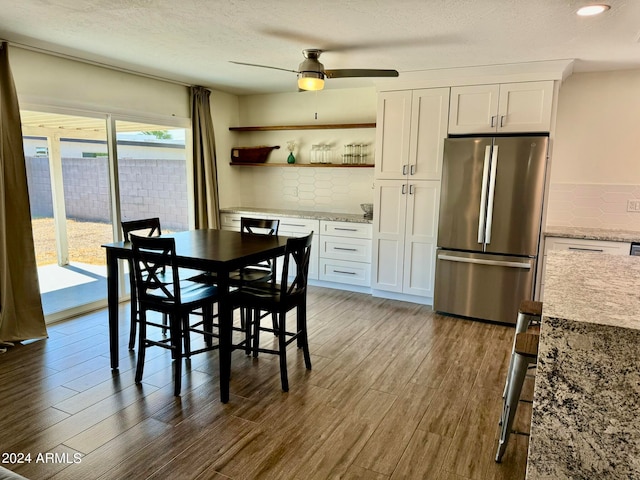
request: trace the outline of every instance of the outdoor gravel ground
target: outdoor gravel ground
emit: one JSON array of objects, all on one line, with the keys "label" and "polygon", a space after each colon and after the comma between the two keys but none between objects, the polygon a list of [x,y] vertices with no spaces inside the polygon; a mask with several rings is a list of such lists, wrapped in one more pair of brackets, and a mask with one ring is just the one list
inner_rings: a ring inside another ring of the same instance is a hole
[{"label": "outdoor gravel ground", "polygon": [[[95,265],[106,265],[105,250],[100,245],[113,242],[112,224],[67,220],[70,261]],[[53,218],[32,219],[33,234],[36,254],[37,265],[40,266],[57,263],[55,244],[55,231]]]}]

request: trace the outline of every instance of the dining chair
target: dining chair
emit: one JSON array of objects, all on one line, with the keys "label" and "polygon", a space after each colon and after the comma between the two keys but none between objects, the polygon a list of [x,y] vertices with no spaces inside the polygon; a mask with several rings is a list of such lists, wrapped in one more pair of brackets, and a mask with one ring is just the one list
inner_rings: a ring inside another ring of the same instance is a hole
[{"label": "dining chair", "polygon": [[[121,226],[123,231],[123,238],[125,242],[130,242],[130,237],[134,234],[139,236],[154,237],[162,235],[160,220],[158,217],[148,218],[121,222]],[[133,350],[135,345],[137,319],[138,315],[138,310],[137,293],[135,287],[135,279],[133,273],[133,261],[129,260],[129,267],[130,293],[130,325],[129,350]],[[180,279],[187,279],[203,273],[196,270],[180,268],[179,273]],[[167,326],[167,317],[163,314],[163,323]],[[161,275],[160,271],[157,275]],[[162,333],[166,333],[166,329]]]},{"label": "dining chair", "polygon": [[[287,240],[280,283],[270,282],[260,282],[241,285],[232,295],[233,308],[246,309],[245,333],[247,339],[251,339],[253,356],[257,357],[259,352],[278,355],[279,359],[282,390],[286,392],[289,388],[286,358],[286,347],[296,340],[298,348],[302,348],[306,368],[310,370],[311,365],[308,342],[306,309],[309,262],[313,232],[306,237],[291,238]],[[273,332],[277,337],[277,349],[260,347],[260,331]],[[266,328],[261,325],[261,312],[266,312],[278,315],[277,324],[274,328]],[[297,317],[295,329],[287,330],[286,317],[287,313],[295,308]],[[295,268],[295,276],[290,283],[288,274],[290,265]]]},{"label": "dining chair", "polygon": [[[129,221],[122,221],[121,225],[123,233],[123,238],[125,242],[131,242],[131,233],[142,234],[148,237],[158,236],[162,234],[161,230],[160,221],[158,217],[149,218]],[[130,323],[129,350],[133,350],[135,344],[138,313],[138,303],[135,285],[135,277],[134,272],[133,259],[129,259],[129,266],[130,294]],[[163,322],[166,326],[167,322],[166,315],[163,315]]]},{"label": "dining chair", "polygon": [[[193,354],[214,349],[213,338],[218,338],[218,334],[214,331],[214,304],[218,302],[218,287],[181,279],[176,261],[176,250],[174,238],[142,237],[131,235],[136,290],[138,294],[139,328],[138,354],[135,378],[137,384],[141,383],[143,375],[146,347],[155,346],[171,349],[174,362],[174,395],[179,396],[181,387],[181,372],[182,358],[188,358]],[[154,322],[147,314],[150,310],[169,316],[169,338],[164,335],[160,338],[149,334],[148,326],[165,329],[167,325]],[[205,347],[192,352],[190,336],[193,331],[204,336]],[[190,323],[190,316],[200,310],[197,322]]]},{"label": "dining chair", "polygon": [[[233,286],[245,285],[258,282],[275,282],[276,279],[277,261],[276,257],[256,264],[246,266],[240,269],[230,273],[230,284]],[[241,217],[241,232],[250,234],[263,235],[277,235],[280,221],[276,219],[266,219],[247,217]],[[241,328],[245,328],[246,309],[241,309],[240,316]],[[274,332],[277,327],[277,315],[272,312],[272,321]]]}]

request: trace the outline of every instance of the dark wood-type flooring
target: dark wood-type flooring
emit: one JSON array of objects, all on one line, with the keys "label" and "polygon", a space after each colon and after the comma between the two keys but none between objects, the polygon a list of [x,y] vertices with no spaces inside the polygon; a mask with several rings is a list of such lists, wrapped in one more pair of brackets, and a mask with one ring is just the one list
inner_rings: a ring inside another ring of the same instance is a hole
[{"label": "dark wood-type flooring", "polygon": [[[305,370],[301,351],[289,346],[290,393],[281,392],[277,357],[263,354],[256,360],[237,350],[233,353],[230,403],[223,405],[219,400],[217,351],[199,355],[185,363],[182,396],[174,398],[170,354],[160,348],[149,348],[143,385],[134,384],[135,353],[127,350],[128,303],[121,306],[120,370],[110,370],[106,309],[49,327],[49,339],[15,347],[0,356],[0,454],[31,454],[31,463],[2,465],[32,479],[298,479],[390,479],[479,480],[524,479],[528,438],[513,434],[502,464],[494,463],[501,398],[513,335],[512,328],[433,314],[430,307],[375,298],[368,295],[310,287],[308,317],[313,371]],[[528,432],[531,412],[530,404],[521,403],[515,429]]]}]

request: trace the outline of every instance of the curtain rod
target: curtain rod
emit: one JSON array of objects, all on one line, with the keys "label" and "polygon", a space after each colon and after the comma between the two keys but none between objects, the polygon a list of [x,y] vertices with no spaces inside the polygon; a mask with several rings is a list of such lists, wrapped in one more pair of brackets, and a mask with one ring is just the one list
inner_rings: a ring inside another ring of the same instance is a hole
[{"label": "curtain rod", "polygon": [[32,51],[49,55],[90,65],[104,68],[120,72],[166,82],[186,87],[190,87],[193,85],[187,83],[163,77],[111,65],[87,59],[42,48],[7,40],[0,39],[0,42],[7,42],[9,45]]}]

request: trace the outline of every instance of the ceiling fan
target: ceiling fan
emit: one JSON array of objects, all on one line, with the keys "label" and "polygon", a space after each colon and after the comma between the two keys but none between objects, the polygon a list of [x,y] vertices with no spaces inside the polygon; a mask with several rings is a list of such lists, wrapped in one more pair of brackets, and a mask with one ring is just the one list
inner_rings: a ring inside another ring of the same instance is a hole
[{"label": "ceiling fan", "polygon": [[323,50],[319,49],[306,49],[302,51],[305,58],[298,67],[298,70],[293,70],[277,67],[232,61],[235,64],[267,68],[297,73],[298,77],[298,86],[300,90],[322,90],[324,86],[324,78],[331,78],[375,77],[399,77],[398,70],[380,69],[343,69],[325,70],[324,65],[318,60]]}]

